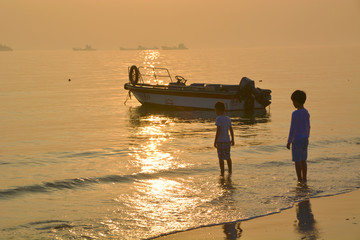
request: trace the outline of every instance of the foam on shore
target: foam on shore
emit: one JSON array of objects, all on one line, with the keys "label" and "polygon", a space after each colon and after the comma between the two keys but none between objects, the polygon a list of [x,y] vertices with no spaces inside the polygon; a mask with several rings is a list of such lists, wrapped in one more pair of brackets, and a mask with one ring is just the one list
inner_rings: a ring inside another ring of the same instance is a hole
[{"label": "foam on shore", "polygon": [[360,239],[360,209],[359,205],[360,201],[360,189],[349,193],[327,197],[309,199],[296,203],[293,208],[282,211],[278,214],[274,214],[246,221],[242,221],[214,226],[201,228],[183,232],[172,234],[158,238],[156,239],[167,240],[200,239],[283,239]]}]

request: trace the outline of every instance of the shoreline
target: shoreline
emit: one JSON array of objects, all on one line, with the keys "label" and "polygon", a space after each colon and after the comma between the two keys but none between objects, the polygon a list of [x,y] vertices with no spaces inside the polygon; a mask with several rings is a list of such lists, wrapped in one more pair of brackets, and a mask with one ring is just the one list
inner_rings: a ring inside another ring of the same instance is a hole
[{"label": "shoreline", "polygon": [[200,227],[195,229],[179,232],[172,233],[150,239],[165,240],[175,240],[196,239],[200,240],[211,239],[282,239],[360,239],[360,189],[356,189],[351,192],[328,196],[312,198],[306,199],[295,203],[293,207],[283,210],[279,212],[246,220],[216,225]]}]

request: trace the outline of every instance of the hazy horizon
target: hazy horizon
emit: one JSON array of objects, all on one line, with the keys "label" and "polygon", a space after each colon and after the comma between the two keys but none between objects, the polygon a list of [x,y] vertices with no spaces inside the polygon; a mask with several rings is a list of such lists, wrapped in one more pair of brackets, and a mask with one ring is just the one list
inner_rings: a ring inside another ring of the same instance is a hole
[{"label": "hazy horizon", "polygon": [[254,47],[275,46],[350,45],[356,45],[360,43],[360,0],[334,0],[300,1],[278,0],[269,1],[265,0],[247,0],[237,1],[229,0],[219,1],[189,0],[175,1],[155,0],[151,1],[141,0],[126,1],[110,0],[103,1],[89,0],[64,1],[48,0],[0,0],[0,44],[5,44],[16,50],[47,49],[70,49],[74,47],[83,47],[88,44],[98,49],[119,49],[119,47],[134,48],[140,45],[147,47],[160,47],[164,45],[173,46],[183,43],[190,48]]}]

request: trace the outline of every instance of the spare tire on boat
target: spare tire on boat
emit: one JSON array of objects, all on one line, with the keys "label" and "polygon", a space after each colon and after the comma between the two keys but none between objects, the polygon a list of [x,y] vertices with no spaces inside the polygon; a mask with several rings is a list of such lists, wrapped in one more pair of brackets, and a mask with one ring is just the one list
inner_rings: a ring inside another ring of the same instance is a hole
[{"label": "spare tire on boat", "polygon": [[134,65],[133,64],[130,68],[129,73],[129,80],[132,85],[136,85],[138,83],[139,79],[139,72],[138,68]]}]

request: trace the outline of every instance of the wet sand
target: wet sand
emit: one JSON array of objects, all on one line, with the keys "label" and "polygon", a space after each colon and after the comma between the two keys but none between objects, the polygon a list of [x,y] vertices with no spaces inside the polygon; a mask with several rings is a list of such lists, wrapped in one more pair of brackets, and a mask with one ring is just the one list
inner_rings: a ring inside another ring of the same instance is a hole
[{"label": "wet sand", "polygon": [[295,206],[280,213],[245,221],[234,223],[201,228],[184,232],[176,233],[161,237],[156,239],[163,240],[206,239],[247,239],[251,240],[264,239],[270,240],[275,239],[350,239],[360,239],[360,189],[349,193],[327,197],[309,199],[295,204]]}]

